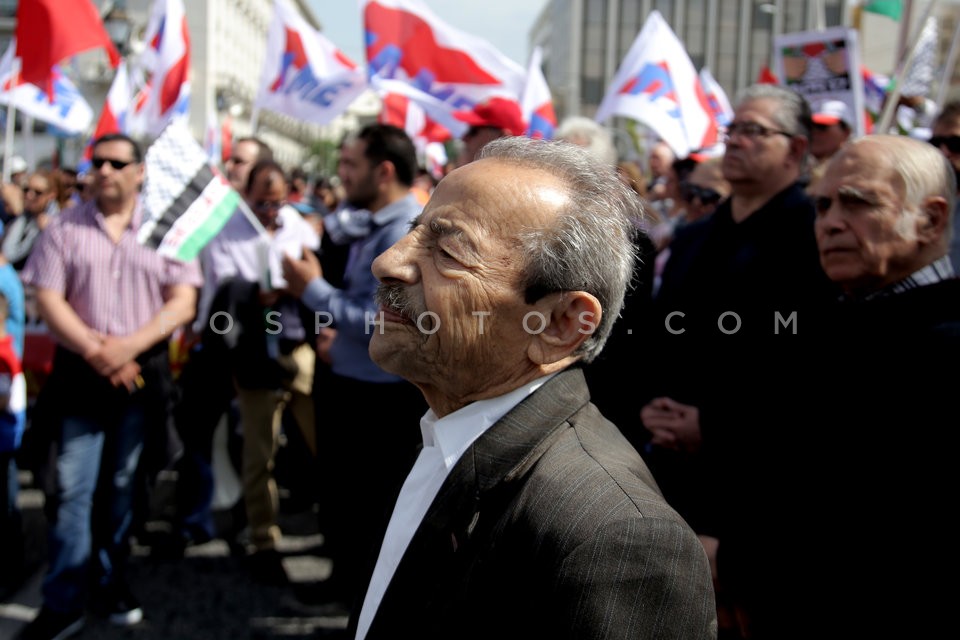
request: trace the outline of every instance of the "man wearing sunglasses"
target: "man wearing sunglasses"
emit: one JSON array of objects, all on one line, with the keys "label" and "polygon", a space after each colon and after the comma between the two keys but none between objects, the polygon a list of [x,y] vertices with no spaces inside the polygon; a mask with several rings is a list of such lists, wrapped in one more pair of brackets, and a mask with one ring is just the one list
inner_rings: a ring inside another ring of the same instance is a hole
[{"label": "man wearing sunglasses", "polygon": [[163,433],[172,384],[166,343],[173,329],[193,319],[201,276],[198,264],[165,258],[136,241],[143,214],[139,194],[145,173],[139,144],[121,133],[99,137],[93,144],[92,169],[96,198],[60,214],[40,236],[22,273],[24,283],[35,287],[39,312],[58,342],[52,373],[37,400],[57,448],[55,492],[47,500],[50,521],[49,569],[43,584],[44,608],[20,636],[25,639],[67,637],[83,626],[85,605],[92,584],[90,607],[120,627],[139,623],[143,614],[124,577],[137,465],[148,434]]},{"label": "man wearing sunglasses", "polygon": [[[929,142],[941,151],[953,167],[960,183],[960,101],[955,101],[947,104],[934,120],[932,127],[932,136]],[[956,230],[960,225],[960,199],[953,213],[953,227],[954,231],[950,246],[949,254],[954,270],[960,274],[960,235]]]}]

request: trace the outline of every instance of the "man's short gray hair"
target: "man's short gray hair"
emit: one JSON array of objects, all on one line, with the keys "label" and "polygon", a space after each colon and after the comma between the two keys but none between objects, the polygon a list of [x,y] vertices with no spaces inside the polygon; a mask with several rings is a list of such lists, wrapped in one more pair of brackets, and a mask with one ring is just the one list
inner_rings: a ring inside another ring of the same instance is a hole
[{"label": "man's short gray hair", "polygon": [[891,168],[903,181],[905,190],[904,203],[911,211],[918,211],[924,199],[930,196],[944,197],[948,205],[947,225],[945,233],[945,246],[949,243],[953,233],[953,213],[956,205],[957,193],[956,175],[952,166],[947,159],[938,149],[927,143],[904,136],[883,134],[873,134],[848,142],[847,146],[852,147],[865,144],[870,145],[881,145],[883,149],[882,157],[886,158]]},{"label": "man's short gray hair", "polygon": [[755,84],[745,88],[737,96],[736,107],[738,108],[745,102],[762,99],[769,99],[777,101],[780,106],[774,113],[772,118],[777,126],[782,130],[796,136],[804,136],[809,140],[811,134],[812,122],[811,109],[806,99],[798,93],[790,89],[778,85],[766,84]]},{"label": "man's short gray hair", "polygon": [[493,141],[483,148],[479,159],[496,159],[543,171],[559,178],[567,187],[568,202],[560,208],[556,221],[547,227],[527,230],[519,239],[525,274],[523,285],[527,302],[531,303],[550,293],[569,291],[585,291],[595,296],[601,304],[602,318],[596,329],[575,353],[585,362],[590,362],[600,353],[622,308],[624,297],[631,282],[636,254],[635,242],[638,226],[644,214],[640,198],[620,180],[613,167],[603,164],[581,147],[558,141],[540,141],[522,137],[509,137]]}]

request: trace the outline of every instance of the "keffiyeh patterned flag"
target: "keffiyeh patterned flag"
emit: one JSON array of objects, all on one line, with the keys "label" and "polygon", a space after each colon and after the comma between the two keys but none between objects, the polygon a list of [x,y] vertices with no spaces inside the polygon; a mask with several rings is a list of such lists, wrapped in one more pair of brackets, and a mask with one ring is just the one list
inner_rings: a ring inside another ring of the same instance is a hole
[{"label": "keffiyeh patterned flag", "polygon": [[138,242],[157,249],[162,256],[184,260],[192,260],[227,222],[239,204],[240,196],[220,173],[210,166],[207,154],[182,123],[173,121],[149,149],[146,155],[146,179],[143,191],[144,220],[138,232]]}]

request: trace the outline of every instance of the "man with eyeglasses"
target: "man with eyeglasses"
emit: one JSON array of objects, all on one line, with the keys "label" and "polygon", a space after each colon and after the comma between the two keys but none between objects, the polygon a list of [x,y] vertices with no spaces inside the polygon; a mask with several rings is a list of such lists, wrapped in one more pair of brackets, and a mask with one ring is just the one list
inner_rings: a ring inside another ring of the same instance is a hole
[{"label": "man with eyeglasses", "polygon": [[812,190],[816,211],[814,230],[822,268],[842,293],[820,318],[800,318],[800,331],[813,337],[801,343],[805,352],[764,373],[776,382],[750,388],[736,426],[737,445],[726,448],[725,473],[734,480],[724,502],[725,525],[717,534],[721,592],[736,600],[754,638],[935,637],[952,622],[954,592],[929,579],[931,569],[948,570],[954,566],[949,505],[955,503],[956,376],[948,373],[960,358],[960,284],[947,258],[951,213],[956,197],[955,172],[931,146],[906,136],[869,134],[848,143],[830,161],[822,179]]},{"label": "man with eyeglasses", "polygon": [[[947,104],[936,117],[932,126],[932,136],[929,142],[940,150],[954,168],[960,183],[960,101],[955,101]],[[960,200],[958,200],[953,216],[953,235],[951,241],[949,254],[954,270],[960,274],[960,234],[956,230],[960,225]]]},{"label": "man with eyeglasses", "polygon": [[58,342],[52,373],[44,386],[36,407],[44,409],[44,425],[57,448],[55,493],[46,501],[50,518],[49,567],[43,586],[44,605],[36,619],[23,630],[22,639],[67,637],[81,628],[91,584],[93,610],[121,627],[138,623],[144,614],[124,578],[138,461],[148,434],[163,433],[172,386],[167,346],[170,333],[193,318],[201,273],[196,261],[185,262],[162,257],[136,240],[143,214],[138,194],[145,174],[139,144],[123,134],[110,134],[97,139],[92,146],[92,170],[97,198],[61,213],[40,236],[23,271],[23,282],[36,288],[39,313]]},{"label": "man with eyeglasses", "polygon": [[[740,95],[731,124],[726,129],[726,147],[721,165],[723,176],[730,184],[731,194],[711,216],[688,225],[674,240],[671,258],[665,266],[654,310],[651,344],[656,345],[654,376],[649,380],[651,399],[639,412],[650,437],[646,455],[666,497],[699,534],[714,535],[723,514],[714,512],[715,492],[725,475],[722,451],[736,434],[739,414],[752,393],[774,378],[785,349],[795,343],[790,317],[804,330],[804,311],[816,301],[830,299],[832,290],[819,265],[813,231],[814,209],[800,182],[810,136],[810,109],[803,97],[783,86],[753,85]],[[704,537],[708,550],[716,540]]]},{"label": "man with eyeglasses", "polygon": [[[249,171],[244,197],[261,228],[257,230],[243,214],[236,213],[201,253],[205,279],[199,315],[206,320],[204,339],[208,344],[223,331],[228,350],[225,356],[238,397],[243,440],[243,498],[254,551],[247,560],[253,577],[264,583],[285,583],[286,576],[277,547],[280,540],[278,490],[272,472],[279,441],[281,420],[286,410],[294,417],[310,456],[317,454],[312,393],[315,363],[312,318],[304,318],[302,304],[284,290],[286,284],[281,277],[281,260],[284,255],[317,251],[321,241],[311,225],[287,203],[288,186],[284,169],[271,159],[257,162]],[[240,327],[239,336],[233,338],[225,328],[233,323]],[[204,531],[186,530],[185,535],[202,536]],[[222,381],[207,381],[207,385],[222,385]]]},{"label": "man with eyeglasses", "polygon": [[23,213],[12,220],[3,234],[2,253],[18,272],[23,268],[39,235],[59,212],[56,197],[58,186],[58,177],[54,172],[39,170],[29,175],[23,190]]}]

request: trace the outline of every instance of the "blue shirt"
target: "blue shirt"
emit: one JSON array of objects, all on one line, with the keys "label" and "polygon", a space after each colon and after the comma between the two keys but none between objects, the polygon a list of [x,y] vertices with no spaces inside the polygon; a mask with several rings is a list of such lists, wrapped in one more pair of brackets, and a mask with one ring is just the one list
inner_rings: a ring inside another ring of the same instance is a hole
[{"label": "blue shirt", "polygon": [[[302,297],[304,304],[313,311],[328,314],[337,333],[331,348],[332,371],[338,375],[368,382],[399,382],[401,378],[383,371],[371,359],[368,353],[369,340],[376,327],[373,323],[377,316],[378,308],[374,298],[379,283],[372,273],[371,268],[374,259],[389,248],[409,231],[410,223],[420,212],[422,208],[413,195],[409,195],[379,210],[371,216],[371,232],[364,237],[354,240],[350,246],[350,257],[344,275],[344,289],[338,289],[322,278],[317,278],[309,283]],[[321,325],[328,318],[320,317]]]}]

